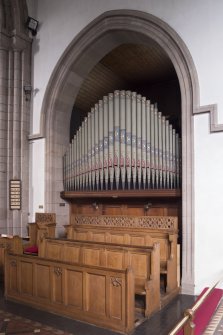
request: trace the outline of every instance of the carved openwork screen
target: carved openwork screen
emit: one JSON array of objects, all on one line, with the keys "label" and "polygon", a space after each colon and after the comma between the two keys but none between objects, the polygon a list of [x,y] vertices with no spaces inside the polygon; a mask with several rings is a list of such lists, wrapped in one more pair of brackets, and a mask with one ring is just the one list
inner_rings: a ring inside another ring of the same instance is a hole
[{"label": "carved openwork screen", "polygon": [[64,175],[64,185],[65,191],[85,190],[132,189],[145,189],[158,188],[163,189],[176,188],[180,187],[180,174],[181,159],[180,152],[181,142],[176,131],[166,118],[159,112],[156,104],[152,104],[148,99],[135,92],[127,91],[117,91],[110,93],[97,103],[91,110],[76,133],[63,159]]}]

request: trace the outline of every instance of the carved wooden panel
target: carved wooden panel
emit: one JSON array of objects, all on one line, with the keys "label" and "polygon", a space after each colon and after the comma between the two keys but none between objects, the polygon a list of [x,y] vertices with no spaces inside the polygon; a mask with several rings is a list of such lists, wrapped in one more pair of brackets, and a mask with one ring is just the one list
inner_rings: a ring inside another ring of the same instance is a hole
[{"label": "carved wooden panel", "polygon": [[163,230],[161,229],[172,230],[177,229],[177,217],[163,216],[132,216],[128,215],[124,216],[119,215],[115,216],[106,216],[104,215],[94,216],[79,215],[72,218],[72,226],[80,225],[78,226],[85,225],[99,226],[110,227],[143,228],[156,229]]},{"label": "carved wooden panel", "polygon": [[61,267],[57,267],[56,265],[53,269],[52,282],[52,298],[53,302],[62,304],[63,302],[63,271]]},{"label": "carved wooden panel", "polygon": [[35,222],[38,223],[56,223],[56,214],[54,213],[35,213]]},{"label": "carved wooden panel", "polygon": [[110,291],[110,298],[111,296],[110,303],[110,313],[111,317],[114,319],[114,323],[117,320],[121,320],[123,317],[123,308],[121,299],[123,286],[122,279],[123,278],[117,277],[110,277],[110,287],[109,285]]}]

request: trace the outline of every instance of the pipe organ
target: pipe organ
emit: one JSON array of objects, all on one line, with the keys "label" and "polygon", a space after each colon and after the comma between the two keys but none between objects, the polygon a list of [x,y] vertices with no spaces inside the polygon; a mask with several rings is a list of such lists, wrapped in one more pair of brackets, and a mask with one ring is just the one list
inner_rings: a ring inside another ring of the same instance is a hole
[{"label": "pipe organ", "polygon": [[158,111],[157,106],[136,92],[116,90],[114,93],[110,93],[97,103],[88,114],[77,131],[70,144],[63,158],[63,163],[64,185],[65,191],[86,190],[131,189],[139,189],[162,188],[167,189],[180,187],[181,167],[181,141],[176,131],[165,117]]}]

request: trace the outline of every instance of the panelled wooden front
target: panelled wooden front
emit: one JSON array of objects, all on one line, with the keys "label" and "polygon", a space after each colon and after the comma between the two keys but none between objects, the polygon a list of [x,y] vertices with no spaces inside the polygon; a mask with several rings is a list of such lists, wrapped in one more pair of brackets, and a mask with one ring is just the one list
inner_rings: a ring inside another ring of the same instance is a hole
[{"label": "panelled wooden front", "polygon": [[62,267],[58,266],[53,268],[51,268],[51,274],[52,282],[53,282],[51,294],[52,294],[52,301],[59,304],[62,304],[64,299],[63,295],[63,291],[64,279]]},{"label": "panelled wooden front", "polygon": [[[51,260],[55,260],[55,255],[58,255],[59,260],[65,262],[69,261],[70,263],[75,264],[105,267],[113,269],[124,269],[130,266],[134,269],[135,281],[137,287],[141,282],[142,290],[146,282],[151,276],[158,278],[159,276],[160,258],[157,260],[155,256],[155,250],[154,246],[142,247],[138,246],[107,244],[109,243],[101,243],[62,239],[56,239],[46,238],[40,246],[39,253],[40,256]],[[151,270],[151,259],[154,258],[154,274]],[[69,257],[68,257],[68,250],[70,250]],[[72,259],[72,254],[75,257]],[[58,251],[55,251],[57,247]]]},{"label": "panelled wooden front", "polygon": [[[80,241],[74,240],[45,238],[40,246],[39,253],[40,257],[51,259],[50,250],[53,250],[52,255],[53,260],[55,256],[55,248],[57,244],[60,251],[60,260],[63,262],[67,262],[67,250],[70,249],[70,255],[74,254],[75,255],[74,259],[69,258],[69,262],[73,264],[85,265],[101,267],[105,267],[109,269],[114,269],[118,270],[125,269],[130,266],[133,269],[135,278],[135,294],[142,294],[147,296],[147,301],[145,313],[152,313],[160,308],[160,250],[158,242],[152,246],[143,247],[139,246],[119,245],[109,243]],[[90,280],[90,276],[86,278],[87,282],[87,289],[94,291],[95,279]],[[98,278],[98,283],[95,284],[100,286],[102,291],[97,299],[101,299],[104,295],[104,284],[103,280]],[[89,290],[89,300],[85,300],[87,310],[91,310],[92,297]],[[101,311],[97,313],[103,313],[104,307],[100,304]],[[98,309],[96,300],[94,303],[94,308]],[[114,281],[115,285],[119,288],[118,281]],[[78,251],[77,253],[71,251],[72,249]],[[49,247],[52,243],[53,248]],[[78,301],[78,300],[75,295],[75,300]]]},{"label": "panelled wooden front", "polygon": [[[109,243],[113,243],[119,245],[146,246],[150,246],[154,243],[159,243],[160,247],[160,271],[163,275],[165,279],[164,284],[164,288],[167,293],[175,294],[178,290],[177,281],[177,249],[178,227],[178,218],[173,216],[151,216],[147,217],[143,216],[119,215],[101,215],[97,216],[79,215],[72,217],[72,225],[67,226],[67,235],[69,239],[98,242]],[[136,278],[139,278],[136,269],[134,268],[139,261],[138,259],[133,267],[136,272]]]},{"label": "panelled wooden front", "polygon": [[18,276],[22,279],[20,285],[20,289],[23,294],[26,294],[32,296],[33,294],[33,264],[29,262],[25,261],[21,261],[23,262],[20,262],[20,276]]},{"label": "panelled wooden front", "polygon": [[134,329],[134,280],[132,271],[128,270],[120,270],[74,265],[62,262],[58,262],[46,260],[33,256],[12,254],[6,256],[6,281],[5,294],[7,299],[12,299],[23,303],[27,303],[33,306],[88,322],[115,330],[128,333]]},{"label": "panelled wooden front", "polygon": [[36,294],[38,298],[44,300],[48,300],[51,298],[50,293],[50,285],[51,279],[50,272],[50,268],[47,264],[39,262],[38,261],[35,265],[35,280],[36,280],[35,284]]},{"label": "panelled wooden front", "polygon": [[[87,296],[86,303],[86,309],[87,311],[92,313],[93,314],[101,315],[105,316],[106,310],[106,276],[104,275],[100,275],[92,273],[87,273],[86,278],[86,298]],[[95,293],[98,289],[98,296],[95,296]]]}]

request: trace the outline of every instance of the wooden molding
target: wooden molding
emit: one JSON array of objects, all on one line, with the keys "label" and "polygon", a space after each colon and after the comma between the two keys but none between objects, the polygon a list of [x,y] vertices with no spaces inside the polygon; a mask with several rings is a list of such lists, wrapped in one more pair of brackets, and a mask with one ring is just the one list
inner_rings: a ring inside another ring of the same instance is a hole
[{"label": "wooden molding", "polygon": [[78,199],[83,198],[81,199],[94,198],[115,198],[113,199],[122,198],[120,199],[127,198],[180,198],[181,196],[181,190],[179,189],[153,189],[151,190],[125,190],[103,191],[62,191],[60,194],[62,199],[67,200],[74,199]]}]

